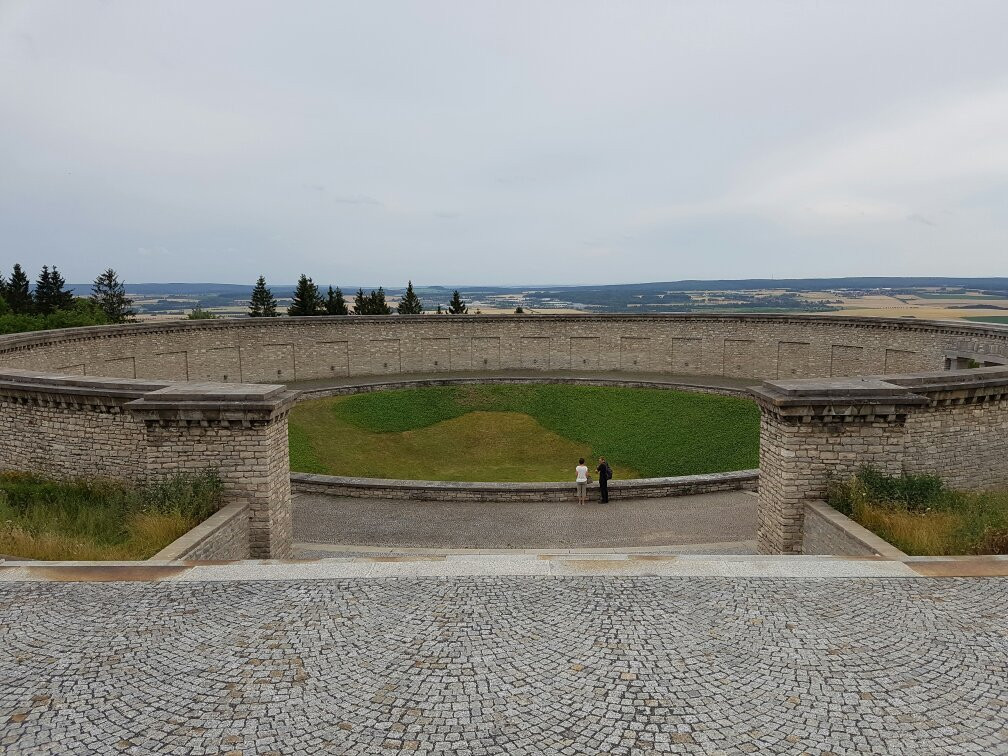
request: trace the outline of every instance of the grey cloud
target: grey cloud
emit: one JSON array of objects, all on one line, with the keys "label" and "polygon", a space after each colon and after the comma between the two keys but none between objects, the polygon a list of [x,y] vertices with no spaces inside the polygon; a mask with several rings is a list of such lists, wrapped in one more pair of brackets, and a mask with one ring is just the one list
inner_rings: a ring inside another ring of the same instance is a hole
[{"label": "grey cloud", "polygon": [[[420,3],[302,1],[290,7],[266,0],[118,1],[6,0],[0,10],[0,236],[7,258],[33,269],[55,262],[70,280],[86,280],[112,265],[128,280],[253,280],[258,273],[289,283],[303,270],[318,280],[433,283],[596,283],[604,270],[608,282],[714,277],[917,274],[991,275],[1000,271],[1008,227],[1002,194],[1008,176],[1008,48],[1003,43],[1008,4],[991,0],[923,4],[915,0],[784,3],[567,0],[490,3],[436,0]],[[598,253],[615,266],[571,264]]]}]

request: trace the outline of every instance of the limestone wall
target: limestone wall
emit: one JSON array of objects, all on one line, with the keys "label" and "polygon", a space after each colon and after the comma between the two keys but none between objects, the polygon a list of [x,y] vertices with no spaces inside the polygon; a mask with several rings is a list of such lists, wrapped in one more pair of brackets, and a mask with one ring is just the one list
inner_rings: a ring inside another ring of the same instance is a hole
[{"label": "limestone wall", "polygon": [[250,557],[249,525],[250,521],[250,513],[245,502],[236,502],[226,506],[199,525],[153,556],[150,561],[244,560]]},{"label": "limestone wall", "polygon": [[1008,368],[996,367],[975,370],[868,378],[837,382],[811,381],[769,381],[754,392],[761,409],[761,431],[758,542],[763,553],[801,553],[807,502],[823,497],[829,477],[844,478],[866,464],[888,473],[938,473],[953,487],[972,489],[1008,487]]},{"label": "limestone wall", "polygon": [[279,385],[217,384],[149,382],[130,379],[79,378],[6,369],[0,371],[0,469],[33,472],[59,478],[109,478],[138,484],[213,467],[218,471],[224,484],[225,504],[240,503],[246,512],[249,552],[256,557],[291,557],[291,516],[287,426],[286,417],[295,395]]},{"label": "limestone wall", "polygon": [[943,369],[950,354],[961,352],[1008,355],[1008,329],[988,326],[888,319],[785,315],[708,315],[674,314],[641,316],[603,315],[329,317],[182,321],[77,329],[0,337],[0,365],[68,374],[171,380],[280,383],[336,377],[479,370],[551,370],[647,372],[771,379],[842,376]]}]

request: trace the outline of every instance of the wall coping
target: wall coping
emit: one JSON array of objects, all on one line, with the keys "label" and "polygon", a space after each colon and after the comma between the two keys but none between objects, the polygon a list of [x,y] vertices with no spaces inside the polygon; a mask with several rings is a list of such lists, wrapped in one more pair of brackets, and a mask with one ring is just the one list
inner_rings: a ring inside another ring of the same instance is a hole
[{"label": "wall coping", "polygon": [[171,421],[184,420],[260,422],[270,421],[287,412],[296,400],[298,393],[278,384],[149,381],[142,379],[115,379],[81,376],[71,376],[7,368],[0,370],[0,396],[47,403],[56,401],[120,406],[146,420],[155,421]]},{"label": "wall coping", "polygon": [[762,408],[782,417],[859,418],[905,414],[915,408],[952,399],[996,398],[1008,396],[1008,368],[996,366],[958,371],[943,371],[883,376],[868,376],[837,380],[810,379],[767,381],[758,386],[751,387],[750,391]]},{"label": "wall coping", "polygon": [[[323,487],[369,489],[390,489],[405,492],[436,494],[440,492],[462,492],[510,494],[514,493],[543,494],[560,492],[571,493],[574,489],[574,482],[474,482],[386,479],[327,475],[291,472],[291,485],[308,484],[314,489]],[[760,470],[753,469],[708,474],[634,479],[610,480],[609,487],[614,493],[673,487],[687,488],[707,484],[737,484],[741,487],[758,482]],[[591,488],[598,488],[598,481],[591,483]]]},{"label": "wall coping", "polygon": [[904,561],[911,558],[905,553],[822,500],[807,501],[805,507],[829,522],[833,526],[843,531],[847,536],[861,544],[876,555],[889,560]]},{"label": "wall coping", "polygon": [[[828,324],[858,328],[928,332],[938,332],[961,337],[994,337],[1008,339],[1008,326],[990,323],[962,323],[958,321],[847,316],[823,314],[751,313],[652,313],[630,314],[614,313],[553,314],[536,314],[452,315],[443,317],[445,322],[507,323],[536,322],[674,322],[678,321],[723,322]],[[265,327],[292,327],[305,324],[345,323],[351,326],[378,323],[389,325],[398,323],[427,322],[438,316],[432,314],[403,316],[398,314],[387,316],[332,316],[214,319],[192,321],[183,320],[82,327],[0,335],[0,353],[44,345],[106,337],[118,338],[142,333],[224,330]]]},{"label": "wall coping", "polygon": [[221,529],[226,527],[235,519],[240,517],[249,518],[248,505],[245,501],[236,501],[223,507],[198,525],[165,547],[147,560],[149,562],[169,562],[183,560],[198,547],[211,538]]}]

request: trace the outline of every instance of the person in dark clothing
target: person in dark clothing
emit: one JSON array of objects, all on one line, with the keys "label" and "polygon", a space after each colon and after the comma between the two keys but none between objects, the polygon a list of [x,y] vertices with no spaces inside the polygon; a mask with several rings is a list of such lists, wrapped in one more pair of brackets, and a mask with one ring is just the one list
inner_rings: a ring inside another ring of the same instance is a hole
[{"label": "person in dark clothing", "polygon": [[604,457],[600,457],[598,467],[596,468],[599,477],[600,499],[602,503],[607,503],[609,499],[607,483],[613,477],[612,470],[608,463]]}]

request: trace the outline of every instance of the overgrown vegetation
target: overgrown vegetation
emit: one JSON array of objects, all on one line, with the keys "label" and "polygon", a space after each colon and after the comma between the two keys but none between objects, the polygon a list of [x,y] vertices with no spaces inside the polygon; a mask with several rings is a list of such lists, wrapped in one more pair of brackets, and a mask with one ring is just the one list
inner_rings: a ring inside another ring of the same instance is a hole
[{"label": "overgrown vegetation", "polygon": [[0,554],[43,560],[132,560],[149,558],[215,512],[221,502],[221,484],[216,472],[208,470],[200,474],[179,476],[160,483],[137,487],[103,480],[57,481],[32,475],[16,473],[0,473]]},{"label": "overgrown vegetation", "polygon": [[982,492],[963,492],[947,488],[940,477],[932,475],[911,475],[889,476],[866,466],[848,481],[832,481],[827,488],[827,501],[834,507],[905,552],[912,555],[1008,554],[1008,491]]},{"label": "overgrown vegetation", "polygon": [[691,474],[753,468],[758,464],[758,410],[750,400],[665,390],[556,385],[534,386],[443,387],[364,394],[306,402],[295,407],[290,416],[291,469],[308,472],[379,477],[472,480],[556,481],[568,479],[578,455],[590,459],[606,456],[620,478]]}]

